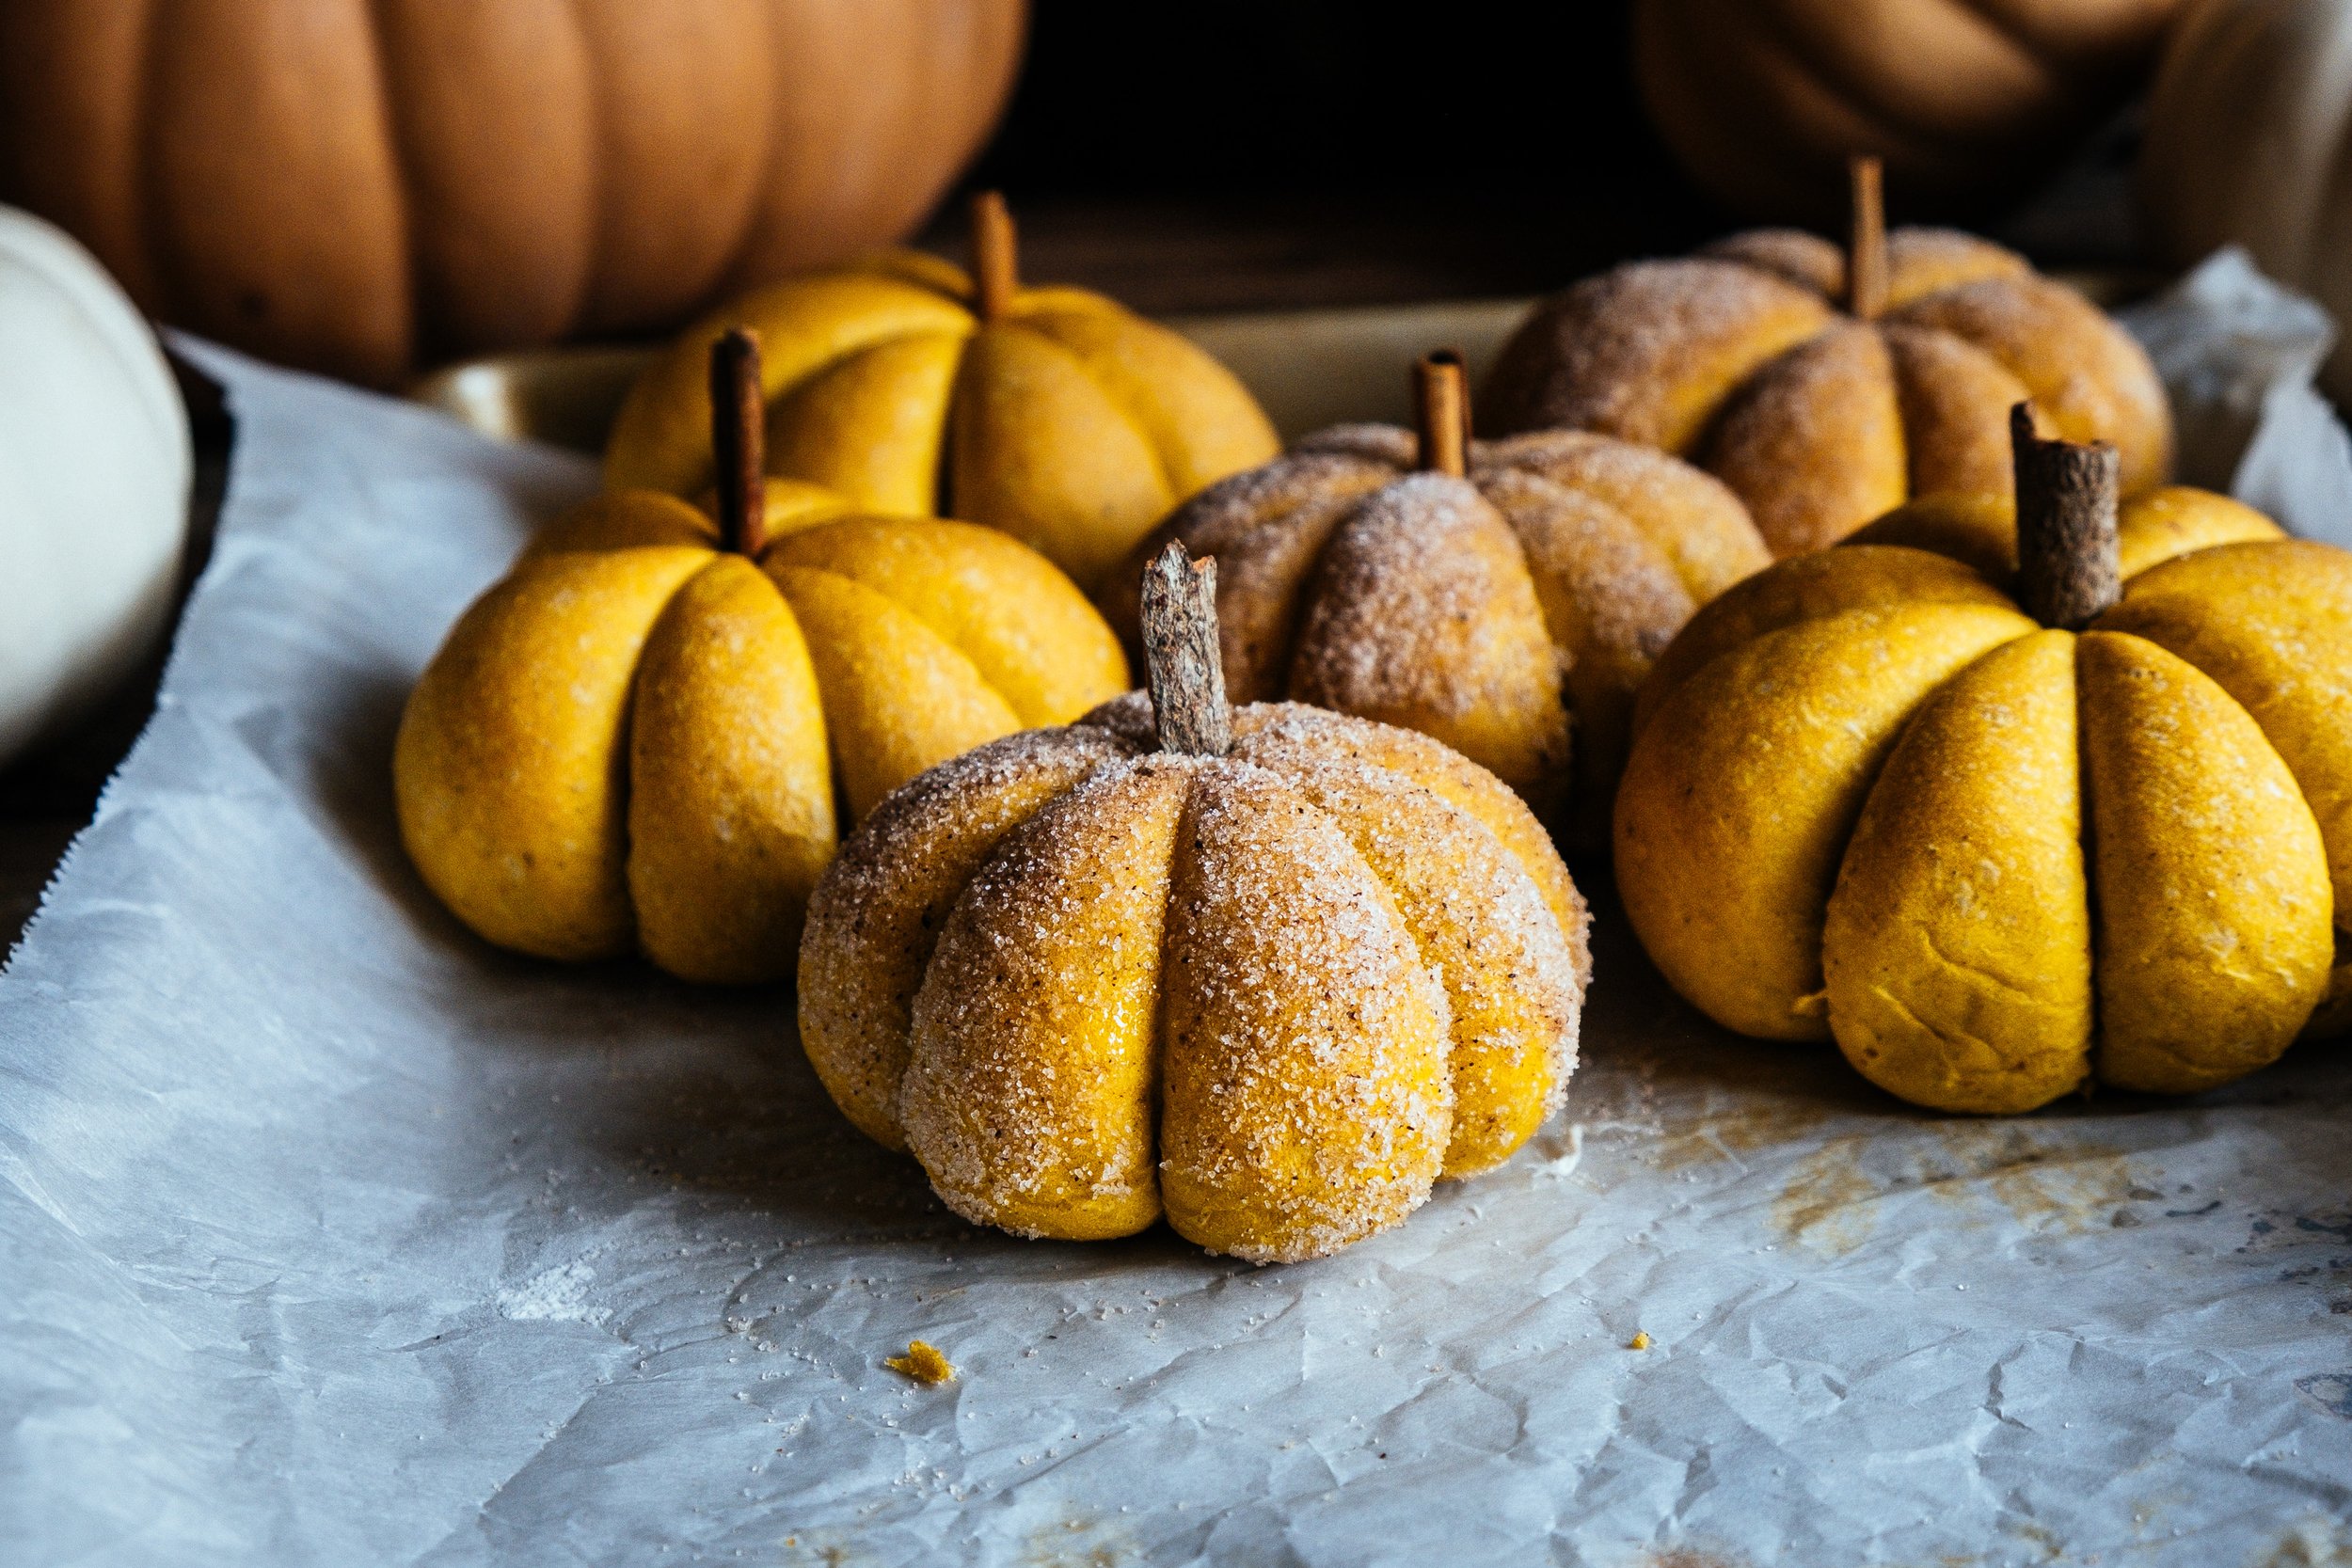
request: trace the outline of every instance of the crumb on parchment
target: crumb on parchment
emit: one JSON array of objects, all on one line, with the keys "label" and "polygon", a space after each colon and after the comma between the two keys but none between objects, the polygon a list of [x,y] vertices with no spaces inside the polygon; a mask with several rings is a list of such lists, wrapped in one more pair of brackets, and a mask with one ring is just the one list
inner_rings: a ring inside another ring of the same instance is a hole
[{"label": "crumb on parchment", "polygon": [[934,1386],[955,1379],[956,1370],[939,1350],[925,1341],[918,1339],[910,1342],[906,1354],[885,1358],[883,1365],[926,1386]]},{"label": "crumb on parchment", "polygon": [[1626,1347],[1632,1351],[1645,1351],[1651,1348],[1652,1341],[1646,1331],[1637,1331]]}]

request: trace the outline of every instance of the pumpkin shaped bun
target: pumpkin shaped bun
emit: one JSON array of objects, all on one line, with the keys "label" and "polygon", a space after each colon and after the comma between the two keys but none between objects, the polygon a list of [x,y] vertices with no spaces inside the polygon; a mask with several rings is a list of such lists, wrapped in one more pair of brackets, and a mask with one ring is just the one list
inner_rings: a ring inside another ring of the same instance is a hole
[{"label": "pumpkin shaped bun", "polygon": [[2042,435],[2116,446],[2126,495],[2162,483],[2172,461],[2170,410],[2152,362],[2133,340],[2078,293],[2038,275],[2014,252],[1954,230],[1909,229],[1883,234],[1875,161],[1855,161],[1855,235],[1848,252],[1795,230],[1735,234],[1691,259],[1632,262],[1578,284],[1536,308],[1505,345],[1486,391],[1485,424],[1502,432],[1571,426],[1647,443],[1695,461],[1740,494],[1773,551],[1783,556],[1827,546],[1917,495],[2009,493],[2008,409],[2029,401]]},{"label": "pumpkin shaped bun", "polygon": [[605,455],[606,484],[694,496],[709,484],[713,463],[702,365],[710,341],[733,325],[761,334],[770,471],[837,491],[855,508],[892,515],[953,516],[998,528],[1040,550],[1090,589],[1170,507],[1207,483],[1272,457],[1279,443],[1256,402],[1230,372],[1186,340],[1085,290],[1018,286],[1012,226],[993,192],[975,202],[975,277],[930,256],[893,250],[846,269],[792,278],[749,293],[692,327],[641,375],[622,407]]},{"label": "pumpkin shaped bun", "polygon": [[1316,1258],[1405,1219],[1439,1179],[1486,1170],[1517,1149],[1556,1106],[1572,1068],[1587,961],[1583,901],[1531,813],[1500,781],[1423,735],[1284,703],[1228,708],[1217,666],[1214,562],[1193,564],[1171,544],[1143,589],[1152,691],[1111,703],[1076,725],[1011,736],[931,770],[893,797],[852,837],[817,889],[802,950],[799,1016],[808,1057],[843,1113],[878,1142],[912,1152],[958,1214],[1023,1234],[1080,1241],[1130,1235],[1164,1215],[1178,1232],[1210,1249],[1261,1261]]},{"label": "pumpkin shaped bun", "polygon": [[815,485],[760,483],[756,344],[738,332],[711,351],[727,461],[720,523],[677,499],[649,490],[606,493],[551,523],[457,623],[409,697],[395,746],[394,781],[404,843],[428,885],[461,920],[488,941],[532,955],[582,961],[642,952],[664,969],[692,981],[759,982],[789,977],[809,893],[835,848],[840,803],[853,820],[930,765],[1023,727],[1069,720],[1126,687],[1127,666],[1113,636],[1073,584],[1041,557],[998,532],[956,521],[867,516]]},{"label": "pumpkin shaped bun", "polygon": [[2223,498],[2161,491],[2118,529],[2114,451],[2039,440],[2018,408],[2014,597],[1955,556],[1897,544],[1858,544],[1774,565],[1699,612],[1652,674],[1617,803],[1614,862],[1629,915],[1651,957],[1682,993],[1731,1029],[1780,1039],[1832,1037],[1861,1072],[1902,1098],[1948,1111],[2026,1111],[2095,1080],[2136,1090],[2193,1093],[2274,1060],[2343,987],[2335,935],[2352,903],[2352,554],[2293,539]]},{"label": "pumpkin shaped bun", "polygon": [[1135,656],[1140,652],[1137,586],[1151,559],[1171,539],[1218,559],[1219,632],[1228,693],[1240,704],[1282,697],[1422,731],[1503,779],[1548,816],[1568,801],[1581,838],[1605,845],[1610,797],[1622,764],[1632,699],[1654,659],[1696,608],[1772,560],[1739,499],[1708,475],[1654,450],[1582,432],[1544,432],[1492,443],[1467,441],[1467,404],[1459,356],[1433,355],[1415,368],[1421,430],[1350,424],[1306,436],[1276,461],[1214,484],[1177,511],[1113,578],[1099,601]]}]

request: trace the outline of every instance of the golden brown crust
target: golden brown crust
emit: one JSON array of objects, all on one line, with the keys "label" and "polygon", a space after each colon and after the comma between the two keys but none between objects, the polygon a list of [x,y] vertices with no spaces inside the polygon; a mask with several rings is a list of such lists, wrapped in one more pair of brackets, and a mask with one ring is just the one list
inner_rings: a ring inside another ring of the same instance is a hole
[{"label": "golden brown crust", "polygon": [[1735,262],[1776,276],[1831,302],[1841,300],[1845,291],[1845,257],[1841,247],[1816,234],[1793,228],[1769,227],[1738,231],[1705,245],[1694,254]]},{"label": "golden brown crust", "polygon": [[[2028,261],[2010,249],[1964,231],[1940,228],[1906,227],[1892,230],[1887,237],[1888,305],[1894,307],[1933,292],[1985,277],[2020,276],[2031,271]],[[1738,232],[1702,246],[1698,255],[1740,262],[1800,285],[1832,302],[1842,302],[1847,288],[1845,250],[1839,245],[1804,230],[1763,228]]]},{"label": "golden brown crust", "polygon": [[1581,431],[1546,430],[1472,445],[1473,472],[1490,466],[1529,472],[1607,504],[1637,527],[1673,565],[1693,599],[1702,604],[1770,563],[1772,558],[1744,504],[1726,485],[1705,470],[1650,448]]},{"label": "golden brown crust", "polygon": [[2126,495],[2162,483],[2170,469],[2172,436],[2169,404],[2153,366],[2138,344],[2078,293],[2045,278],[2026,275],[1979,280],[1922,297],[1895,313],[1898,320],[1945,330],[1970,341],[1998,360],[2030,390],[2039,412],[2048,417],[2061,437],[2081,443],[2104,438],[2117,446],[2122,463],[2122,484]]},{"label": "golden brown crust", "polygon": [[1522,800],[1492,775],[1433,738],[1406,729],[1292,703],[1256,705],[1235,711],[1236,754],[1282,771],[1286,758],[1338,759],[1400,772],[1469,813],[1501,841],[1536,886],[1568,939],[1580,986],[1590,985],[1589,908],[1539,821]]},{"label": "golden brown crust", "polygon": [[1779,628],[1853,610],[1923,604],[1957,604],[2014,608],[2010,598],[1966,564],[1928,549],[1850,543],[1841,548],[1794,558],[1740,584],[1699,610],[1659,659],[1636,699],[1633,729],[1637,736],[1672,692],[1717,658]]},{"label": "golden brown crust", "polygon": [[[2167,485],[2132,497],[2122,504],[2119,519],[2120,568],[2125,581],[2180,556],[2230,544],[2283,540],[2286,533],[2261,513],[2226,496],[2192,487]],[[1897,545],[1937,552],[1971,566],[2005,592],[2010,591],[2018,568],[2014,506],[2006,490],[1996,495],[1943,494],[1920,497],[1849,536],[1848,544]]]},{"label": "golden brown crust", "polygon": [[905,1148],[897,1102],[911,1053],[912,1007],[943,927],[964,887],[1008,833],[1104,764],[1135,755],[1136,749],[1106,731],[1085,725],[1010,736],[931,769],[885,800],[834,858],[810,899],[799,966],[799,1015],[803,1049],[834,1101],[861,1131],[890,1148]]},{"label": "golden brown crust", "polygon": [[1547,801],[1565,780],[1569,725],[1561,697],[1559,666],[1522,550],[1508,523],[1468,480],[1419,472],[1386,485],[1347,513],[1323,553],[1302,615],[1286,689],[1299,700],[1420,730],[1445,741],[1533,799]]},{"label": "golden brown crust", "polygon": [[1756,370],[1831,325],[1834,312],[1813,293],[1749,266],[1708,259],[1634,262],[1580,283],[1538,306],[1506,343],[1485,391],[1480,426],[1502,434],[1554,427],[1592,430],[1683,454],[1696,445],[1721,404]]},{"label": "golden brown crust", "polygon": [[1915,498],[1945,494],[2008,496],[2012,490],[2012,459],[2008,429],[2009,409],[2028,398],[2028,389],[1992,356],[1954,335],[1907,324],[1890,323],[1881,328],[1890,356],[1907,446],[1910,495]]},{"label": "golden brown crust", "polygon": [[2011,592],[2018,565],[2014,506],[2006,496],[1945,494],[1918,498],[1873,521],[1843,541],[1849,547],[1871,545],[1901,546],[1941,554],[1974,570],[2004,593]]},{"label": "golden brown crust", "polygon": [[1565,687],[1576,721],[1567,837],[1579,847],[1605,847],[1614,786],[1629,746],[1632,700],[1656,658],[1697,607],[1677,573],[1645,535],[1612,505],[1534,474],[1502,468],[1482,476],[1481,487],[1518,534],[1553,645],[1560,651]]},{"label": "golden brown crust", "polygon": [[1025,1234],[1097,1240],[1139,1231],[1159,1216],[1153,1117],[1157,1095],[1163,933],[1180,820],[1203,759],[1157,755],[1101,768],[1003,837],[961,891],[927,967],[912,1008],[910,1050],[898,1104],[907,1141],[945,1202],[966,1218]]},{"label": "golden brown crust", "polygon": [[1783,556],[1826,546],[1903,501],[1907,494],[1906,445],[1890,356],[1883,336],[1871,325],[1842,322],[1781,356],[1747,380],[1723,411],[1706,448],[1705,465],[1747,500],[1759,531],[1775,553]]}]

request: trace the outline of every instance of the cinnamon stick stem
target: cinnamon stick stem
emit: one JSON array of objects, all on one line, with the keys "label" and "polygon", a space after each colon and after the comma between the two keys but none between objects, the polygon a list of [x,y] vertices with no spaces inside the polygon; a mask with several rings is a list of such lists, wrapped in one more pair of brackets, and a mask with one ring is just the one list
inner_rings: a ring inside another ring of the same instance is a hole
[{"label": "cinnamon stick stem", "polygon": [[739,326],[722,335],[711,347],[709,377],[718,512],[722,547],[755,560],[765,546],[764,436],[765,416],[758,335]]},{"label": "cinnamon stick stem", "polygon": [[1888,299],[1889,269],[1884,221],[1882,164],[1878,157],[1858,155],[1849,160],[1851,198],[1851,227],[1848,261],[1848,303],[1851,313],[1859,320],[1872,321],[1883,312]]},{"label": "cinnamon stick stem", "polygon": [[1192,562],[1181,542],[1172,540],[1146,570],[1141,587],[1140,611],[1148,682],[1153,703],[1159,747],[1164,752],[1223,757],[1232,746],[1232,717],[1224,685],[1216,606],[1216,562],[1213,557]]},{"label": "cinnamon stick stem", "polygon": [[2027,404],[2020,403],[2010,410],[2019,557],[2019,599],[2026,611],[2044,626],[2078,631],[2122,597],[2118,524],[2120,460],[2116,450],[2105,441],[2088,446],[2038,437]]},{"label": "cinnamon stick stem", "polygon": [[1470,434],[1470,408],[1467,374],[1462,354],[1451,349],[1429,353],[1417,362],[1413,372],[1420,469],[1460,477],[1467,474]]},{"label": "cinnamon stick stem", "polygon": [[1018,283],[1016,230],[1002,194],[993,190],[977,193],[971,201],[970,219],[976,312],[984,323],[1000,320],[1009,309]]}]

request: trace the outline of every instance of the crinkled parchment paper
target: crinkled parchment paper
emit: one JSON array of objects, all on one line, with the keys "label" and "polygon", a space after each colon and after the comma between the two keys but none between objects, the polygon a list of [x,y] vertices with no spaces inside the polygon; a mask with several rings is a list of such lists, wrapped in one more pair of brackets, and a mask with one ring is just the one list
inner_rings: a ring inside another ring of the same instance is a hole
[{"label": "crinkled parchment paper", "polygon": [[[2345,1047],[2312,1047],[2233,1089],[2184,1104],[2110,1095],[2012,1121],[1927,1117],[1871,1091],[1829,1052],[1734,1041],[1673,1002],[1606,914],[1583,1068],[1565,1113],[1501,1173],[1439,1193],[1407,1227],[1317,1264],[1260,1270],[1203,1257],[1165,1233],[1094,1247],[1029,1243],[967,1228],[931,1199],[914,1165],[868,1146],[833,1113],[796,1049],[787,995],[694,992],[635,966],[570,971],[491,953],[441,913],[403,862],[391,824],[387,759],[400,702],[445,627],[545,512],[592,483],[581,462],[484,442],[425,413],[197,349],[228,385],[241,433],[217,553],[188,611],[160,706],[0,984],[0,1552],[8,1564],[1507,1562],[1672,1565],[2317,1564],[2352,1554],[2352,1067]],[[927,1390],[881,1365],[917,1336],[945,1349],[961,1376]],[[2221,291],[2242,334],[2283,318]]]}]

